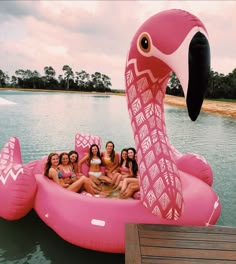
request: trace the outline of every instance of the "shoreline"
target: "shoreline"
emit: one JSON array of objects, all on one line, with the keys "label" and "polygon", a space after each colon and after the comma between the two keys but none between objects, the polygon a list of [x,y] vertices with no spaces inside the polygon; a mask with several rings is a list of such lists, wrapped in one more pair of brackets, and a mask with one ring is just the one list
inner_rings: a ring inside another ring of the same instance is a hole
[{"label": "shoreline", "polygon": [[[227,117],[236,118],[236,103],[230,102],[216,101],[212,100],[204,99],[203,104],[201,110],[201,112],[206,112],[211,114],[222,115]],[[125,94],[123,93],[106,93],[88,92],[57,90],[32,89],[14,88],[0,88],[0,92],[2,90],[11,90],[22,91],[43,92],[59,92],[89,94],[95,94],[108,95],[125,96]],[[164,103],[170,105],[178,107],[186,108],[186,104],[185,99],[186,98],[169,95],[165,95]]]}]

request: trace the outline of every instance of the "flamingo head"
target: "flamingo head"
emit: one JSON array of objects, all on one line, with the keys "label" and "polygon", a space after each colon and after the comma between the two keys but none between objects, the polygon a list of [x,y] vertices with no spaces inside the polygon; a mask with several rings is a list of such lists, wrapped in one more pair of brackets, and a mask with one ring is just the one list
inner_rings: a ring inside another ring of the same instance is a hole
[{"label": "flamingo head", "polygon": [[[205,92],[207,87],[210,67],[210,51],[206,29],[200,20],[193,15],[185,11],[176,9],[161,12],[149,18],[138,30],[134,36],[127,58],[126,71],[126,84],[127,88],[131,85],[132,79],[129,75],[129,65],[134,64],[135,73],[136,77],[146,72],[153,85],[147,89],[151,89],[153,94],[157,93],[156,87],[162,90],[164,95],[166,87],[171,72],[175,73],[180,82],[184,92],[189,115],[192,121],[196,120],[200,112]],[[159,85],[154,85],[154,83],[159,83]]]}]

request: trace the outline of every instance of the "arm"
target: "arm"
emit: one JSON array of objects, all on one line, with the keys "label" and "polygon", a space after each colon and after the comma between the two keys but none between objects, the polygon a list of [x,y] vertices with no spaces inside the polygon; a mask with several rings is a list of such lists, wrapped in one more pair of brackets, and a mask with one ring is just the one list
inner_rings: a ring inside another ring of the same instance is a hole
[{"label": "arm", "polygon": [[83,163],[89,159],[89,154],[88,153],[86,154],[85,155],[78,163],[78,173],[81,174],[81,167]]},{"label": "arm", "polygon": [[109,172],[112,172],[119,167],[119,154],[117,153],[115,153],[115,157],[113,165],[109,170]]},{"label": "arm", "polygon": [[58,178],[58,174],[57,172],[54,168],[50,168],[49,171],[49,178],[50,178],[57,184],[64,187],[68,187],[69,185],[70,184],[65,184],[63,180],[64,179],[60,179]]}]

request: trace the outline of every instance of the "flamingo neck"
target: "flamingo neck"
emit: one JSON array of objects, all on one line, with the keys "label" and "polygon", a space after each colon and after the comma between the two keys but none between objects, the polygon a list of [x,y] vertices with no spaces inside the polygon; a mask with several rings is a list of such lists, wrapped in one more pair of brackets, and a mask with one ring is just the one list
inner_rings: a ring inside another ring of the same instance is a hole
[{"label": "flamingo neck", "polygon": [[[164,91],[168,78],[160,83],[153,83],[150,78],[144,74],[132,79],[132,81],[127,80],[127,103],[132,126],[137,153],[139,169],[141,199],[144,205],[154,214],[169,219],[177,219],[181,215],[182,207],[182,196],[181,183],[178,170],[174,159],[173,150],[167,136],[164,114]],[[135,76],[135,72],[130,65],[126,72],[126,76]]]}]

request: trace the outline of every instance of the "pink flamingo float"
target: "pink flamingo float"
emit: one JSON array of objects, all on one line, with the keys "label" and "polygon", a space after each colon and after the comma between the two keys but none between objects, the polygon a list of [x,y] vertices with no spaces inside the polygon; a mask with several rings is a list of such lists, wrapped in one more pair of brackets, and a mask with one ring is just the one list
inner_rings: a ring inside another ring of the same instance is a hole
[{"label": "pink flamingo float", "polygon": [[[211,168],[204,158],[192,153],[182,154],[173,147],[168,138],[166,130],[163,101],[168,80],[172,70],[178,77],[185,93],[189,116],[194,121],[199,115],[208,79],[208,74],[210,67],[210,54],[207,31],[201,21],[196,17],[185,11],[173,9],[161,12],[149,18],[138,30],[134,36],[127,56],[125,74],[127,103],[136,146],[140,177],[140,200],[132,199],[128,200],[101,198],[69,192],[52,182],[42,174],[45,162],[45,158],[22,165],[20,149],[18,139],[13,137],[7,142],[0,155],[0,198],[2,202],[0,206],[0,216],[9,220],[18,219],[26,214],[33,208],[42,220],[60,236],[67,241],[78,246],[99,251],[121,253],[125,252],[125,223],[146,223],[176,225],[214,225],[220,216],[221,208],[219,198],[211,186],[213,181],[213,174]],[[75,148],[79,153],[81,157],[88,147],[94,142],[102,146],[100,137],[87,134],[78,133],[75,138]]]}]

